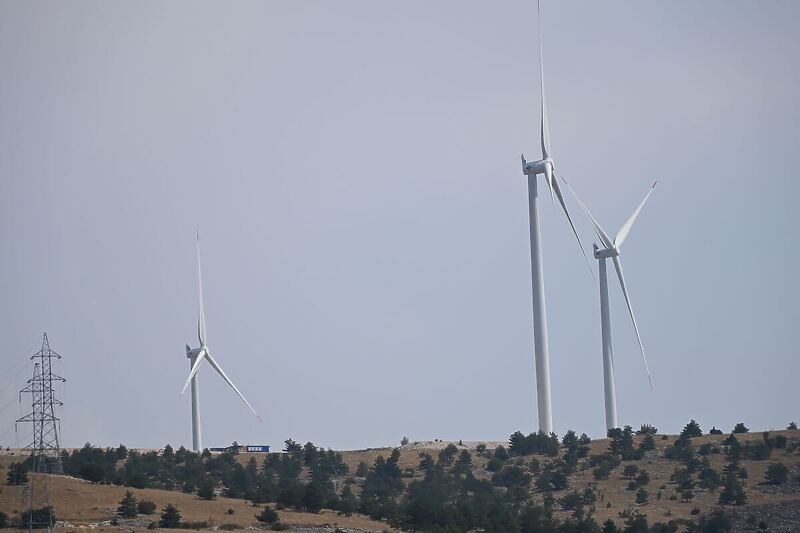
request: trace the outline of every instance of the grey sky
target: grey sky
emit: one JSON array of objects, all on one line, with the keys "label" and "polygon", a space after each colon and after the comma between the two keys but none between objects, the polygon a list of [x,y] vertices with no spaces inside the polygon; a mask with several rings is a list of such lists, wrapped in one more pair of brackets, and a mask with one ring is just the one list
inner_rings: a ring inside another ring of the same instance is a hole
[{"label": "grey sky", "polygon": [[[201,230],[209,344],[217,359],[266,420],[260,425],[207,365],[200,372],[204,442],[208,446],[247,441],[279,445],[287,438],[344,448],[394,444],[401,438],[493,439],[536,428],[526,187],[518,155],[539,156],[535,2],[514,2],[338,2],[0,3],[0,362],[0,444],[16,444],[13,421],[25,411],[14,399],[32,370],[27,360],[46,329],[54,348],[63,354],[63,442],[152,446],[190,443],[189,399],[177,397],[189,368],[183,346],[196,344],[194,229]],[[544,2],[545,65],[553,149],[560,169],[611,232],[616,232],[657,177],[660,183],[625,245],[626,278],[655,377],[651,393],[617,284],[611,290],[620,422],[676,431],[690,418],[727,429],[740,420],[758,428],[781,427],[799,416],[795,387],[800,368],[796,339],[798,284],[788,267],[797,261],[796,239],[800,124],[799,5],[789,2]],[[555,427],[602,435],[604,425],[597,292],[564,220],[546,201],[542,217]],[[591,228],[569,198],[583,238],[591,244]]]}]

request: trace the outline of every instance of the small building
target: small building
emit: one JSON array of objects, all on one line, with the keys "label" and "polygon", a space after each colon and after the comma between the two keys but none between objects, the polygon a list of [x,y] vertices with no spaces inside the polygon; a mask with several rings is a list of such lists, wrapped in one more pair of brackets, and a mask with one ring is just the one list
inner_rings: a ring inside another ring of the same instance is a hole
[{"label": "small building", "polygon": [[[238,452],[257,453],[269,453],[270,449],[270,445],[238,445]],[[214,447],[208,448],[211,453],[231,453],[235,451],[235,446],[231,445],[226,447]]]}]

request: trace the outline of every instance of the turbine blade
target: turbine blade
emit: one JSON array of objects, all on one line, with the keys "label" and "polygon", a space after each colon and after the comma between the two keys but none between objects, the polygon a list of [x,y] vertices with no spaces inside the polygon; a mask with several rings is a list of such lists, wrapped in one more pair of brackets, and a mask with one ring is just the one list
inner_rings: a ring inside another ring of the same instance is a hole
[{"label": "turbine blade", "polygon": [[208,359],[209,363],[219,374],[223,379],[236,393],[239,397],[247,406],[253,413],[259,421],[263,422],[263,421],[256,411],[230,379],[227,376],[219,365],[213,358],[210,353],[206,352],[206,358]]},{"label": "turbine blade", "polygon": [[201,350],[198,354],[192,367],[189,375],[181,391],[180,395],[182,396],[185,392],[191,381],[194,377],[198,371],[199,367],[207,353],[205,350]]},{"label": "turbine blade", "polygon": [[539,29],[539,42],[540,64],[541,101],[541,138],[542,158],[546,159],[550,157],[550,141],[549,122],[546,108],[544,84],[543,61],[542,39],[541,22],[541,15],[539,1],[537,0],[537,9]]},{"label": "turbine blade", "polygon": [[615,247],[619,249],[626,238],[632,226],[639,214],[641,210],[649,198],[654,189],[657,184],[657,181],[655,181],[646,195],[644,199],[626,223],[621,228],[617,234],[614,241]]},{"label": "turbine blade", "polygon": [[206,331],[204,307],[202,276],[200,257],[199,230],[196,235],[197,264],[198,266],[198,300],[199,304],[198,321],[198,337],[201,346],[206,346]]},{"label": "turbine blade", "polygon": [[566,180],[562,177],[561,179],[567,186],[575,199],[589,218],[597,234],[603,245],[607,248],[613,248],[613,243],[611,239],[599,223],[584,204]]},{"label": "turbine blade", "polygon": [[551,166],[547,163],[545,166],[545,176],[549,190],[553,207],[555,207],[554,188],[553,184],[554,178],[554,173]]},{"label": "turbine blade", "polygon": [[567,218],[578,243],[587,265],[592,276],[594,279],[592,268],[584,247],[572,220],[567,208],[561,191],[557,179],[554,174],[552,181],[552,187]]},{"label": "turbine blade", "polygon": [[626,286],[619,256],[615,256],[613,259],[614,264],[621,287],[627,306],[635,331],[642,355],[651,390],[653,389],[653,384],[644,348],[632,308]]}]

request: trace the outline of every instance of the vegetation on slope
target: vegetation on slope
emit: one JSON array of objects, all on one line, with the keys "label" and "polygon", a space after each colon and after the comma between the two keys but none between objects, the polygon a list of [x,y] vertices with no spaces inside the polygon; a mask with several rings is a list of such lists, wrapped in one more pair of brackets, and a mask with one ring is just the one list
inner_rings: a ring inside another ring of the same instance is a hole
[{"label": "vegetation on slope", "polygon": [[[162,452],[141,453],[123,448],[101,449],[88,445],[63,456],[66,473],[95,482],[133,487],[181,490],[207,500],[223,496],[248,500],[256,505],[271,503],[275,509],[294,509],[314,513],[330,508],[346,516],[358,512],[404,530],[447,532],[484,531],[488,532],[711,531],[727,531],[728,515],[705,504],[705,514],[697,506],[700,500],[728,509],[746,504],[755,487],[777,489],[799,481],[778,455],[793,459],[789,466],[796,465],[800,439],[790,433],[753,435],[741,424],[728,437],[708,440],[695,420],[690,422],[676,439],[658,435],[654,426],[610,430],[607,442],[594,444],[589,437],[569,431],[560,440],[554,435],[513,433],[507,445],[489,449],[484,444],[471,450],[451,444],[440,450],[421,451],[415,467],[403,460],[399,448],[374,458],[371,465],[362,462],[353,476],[340,453],[287,440],[284,453],[266,455],[260,465],[252,455],[247,461],[235,448],[223,454],[195,453],[167,446]],[[671,511],[647,518],[645,509],[664,508],[674,500],[695,508],[686,516],[671,516]],[[608,485],[622,482],[630,504],[612,507]],[[132,493],[118,503],[121,518],[142,513]],[[267,525],[279,524],[273,508],[265,506],[252,517]],[[672,469],[666,479],[653,468],[666,464]],[[750,479],[749,467],[760,462],[757,479]]]}]

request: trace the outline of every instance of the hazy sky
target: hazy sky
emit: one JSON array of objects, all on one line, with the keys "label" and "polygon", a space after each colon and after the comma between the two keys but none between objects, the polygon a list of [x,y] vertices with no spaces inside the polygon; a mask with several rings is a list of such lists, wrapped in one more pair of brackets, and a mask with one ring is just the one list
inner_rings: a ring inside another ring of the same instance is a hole
[{"label": "hazy sky", "polygon": [[[14,420],[29,410],[16,399],[32,370],[29,360],[45,330],[63,358],[56,370],[69,380],[60,391],[63,443],[144,446],[190,444],[190,402],[178,394],[189,370],[183,344],[197,345],[194,229],[201,231],[209,345],[217,359],[264,418],[261,425],[206,364],[200,371],[204,444],[267,443],[279,448],[287,437],[342,449],[395,444],[401,439],[499,439],[536,428],[527,196],[518,156],[539,157],[539,85],[535,2],[421,1],[387,2],[5,2],[0,3],[0,417],[0,445],[26,444],[30,428],[14,429]],[[799,285],[789,266],[797,262],[800,114],[800,4],[794,1],[560,2],[543,2],[545,62],[553,150],[558,166],[610,232],[616,233],[657,177],[660,183],[625,244],[625,274],[655,379],[651,392],[617,283],[610,281],[620,423],[677,431],[691,418],[728,430],[739,420],[756,429],[779,428],[800,417],[797,399]],[[555,429],[604,434],[598,293],[563,217],[544,197],[541,214]],[[593,232],[573,200],[567,198],[588,248]]]}]

